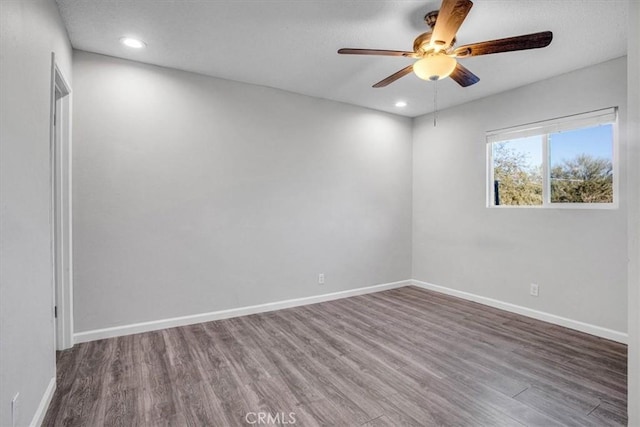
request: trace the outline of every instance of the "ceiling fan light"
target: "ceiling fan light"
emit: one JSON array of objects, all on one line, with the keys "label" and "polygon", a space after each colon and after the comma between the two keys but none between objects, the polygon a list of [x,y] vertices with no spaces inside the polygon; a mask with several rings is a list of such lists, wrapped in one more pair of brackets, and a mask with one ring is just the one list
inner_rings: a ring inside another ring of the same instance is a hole
[{"label": "ceiling fan light", "polygon": [[424,80],[439,80],[448,76],[452,73],[458,63],[454,58],[441,54],[439,55],[432,55],[426,56],[415,63],[413,67],[413,70],[418,77]]}]

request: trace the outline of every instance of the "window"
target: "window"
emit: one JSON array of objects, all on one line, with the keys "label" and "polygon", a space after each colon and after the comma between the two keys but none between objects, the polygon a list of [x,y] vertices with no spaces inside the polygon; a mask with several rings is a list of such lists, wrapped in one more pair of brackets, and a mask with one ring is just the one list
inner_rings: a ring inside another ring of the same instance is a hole
[{"label": "window", "polygon": [[487,132],[488,154],[488,207],[516,206],[574,208],[615,208],[617,203],[616,192],[616,131],[617,109],[611,108],[513,128]]}]

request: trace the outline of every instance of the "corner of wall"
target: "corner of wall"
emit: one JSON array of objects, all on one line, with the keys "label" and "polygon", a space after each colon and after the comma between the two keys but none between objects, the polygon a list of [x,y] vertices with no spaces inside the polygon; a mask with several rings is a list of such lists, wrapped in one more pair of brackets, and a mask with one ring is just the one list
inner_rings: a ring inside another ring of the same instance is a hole
[{"label": "corner of wall", "polygon": [[628,323],[629,337],[628,360],[628,422],[630,426],[640,426],[640,252],[640,173],[640,114],[640,1],[629,1],[627,77],[628,103],[628,124],[627,129],[628,151],[628,191],[629,195],[628,212],[628,249],[629,253],[628,276]]},{"label": "corner of wall", "polygon": [[52,266],[50,209],[51,195],[51,155],[50,151],[52,86],[51,81],[51,52],[55,53],[58,63],[67,76],[71,77],[71,45],[56,3],[52,0],[29,1],[3,1],[0,17],[0,47],[2,54],[0,81],[2,92],[0,99],[0,138],[2,142],[0,193],[2,210],[0,241],[3,267],[1,271],[2,295],[0,302],[0,333],[2,337],[0,375],[2,382],[0,389],[0,425],[12,425],[12,416],[9,402],[19,393],[17,418],[14,425],[38,424],[46,411],[55,387],[55,349],[53,323],[53,307]]}]

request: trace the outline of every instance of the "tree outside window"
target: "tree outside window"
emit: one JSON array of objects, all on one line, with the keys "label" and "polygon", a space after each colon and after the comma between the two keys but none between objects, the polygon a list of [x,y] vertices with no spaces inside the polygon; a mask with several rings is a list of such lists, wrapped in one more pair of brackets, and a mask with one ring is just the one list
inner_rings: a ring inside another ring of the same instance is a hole
[{"label": "tree outside window", "polygon": [[538,206],[549,207],[562,205],[569,206],[614,204],[614,135],[615,109],[610,109],[600,116],[591,114],[587,119],[587,127],[584,119],[576,120],[578,124],[573,129],[570,122],[554,123],[547,126],[543,124],[536,127],[536,131],[529,130],[505,131],[505,136],[525,134],[523,137],[509,139],[499,134],[492,134],[490,141],[490,182],[491,206]]}]

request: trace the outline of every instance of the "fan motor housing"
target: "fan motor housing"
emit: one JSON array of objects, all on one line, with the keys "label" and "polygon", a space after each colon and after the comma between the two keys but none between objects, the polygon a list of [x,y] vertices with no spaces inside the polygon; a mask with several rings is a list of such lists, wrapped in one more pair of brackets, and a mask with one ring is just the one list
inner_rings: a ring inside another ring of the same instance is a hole
[{"label": "fan motor housing", "polygon": [[414,41],[413,48],[415,53],[424,52],[429,49],[429,45],[431,38],[432,33],[431,32],[427,32],[419,35]]},{"label": "fan motor housing", "polygon": [[424,20],[427,25],[432,29],[434,28],[438,15],[439,11],[431,11],[424,16]]},{"label": "fan motor housing", "polygon": [[[424,16],[424,21],[431,29],[433,31],[439,14],[439,10],[435,10],[428,13]],[[422,33],[414,42],[414,50],[417,52],[424,43],[424,39],[421,40],[422,44],[417,46],[418,39],[423,37],[427,34],[429,34],[429,38],[426,40],[427,44],[430,40],[431,32],[426,33]],[[450,45],[446,48],[452,47],[456,41],[455,36]]]}]

